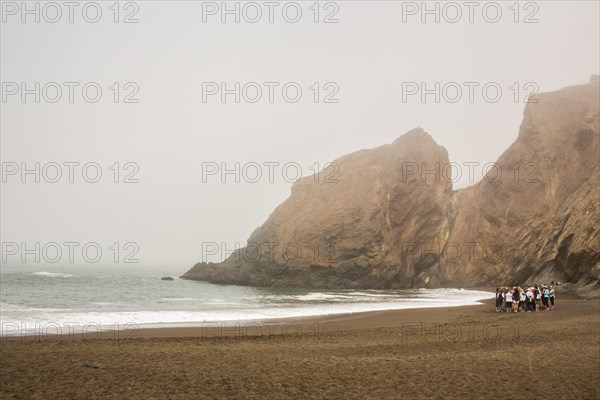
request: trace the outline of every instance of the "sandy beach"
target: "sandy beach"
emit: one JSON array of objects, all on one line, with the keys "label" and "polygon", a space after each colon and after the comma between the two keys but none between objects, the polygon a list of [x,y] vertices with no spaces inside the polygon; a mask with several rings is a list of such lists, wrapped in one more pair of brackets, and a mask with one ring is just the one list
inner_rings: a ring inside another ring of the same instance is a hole
[{"label": "sandy beach", "polygon": [[558,310],[533,313],[497,313],[491,303],[474,306],[386,311],[303,319],[176,328],[160,328],[116,333],[104,331],[98,339],[85,338],[80,335],[49,336],[42,340],[31,337],[2,339],[0,373],[0,397],[30,399],[78,398],[210,399],[215,398],[299,398],[480,399],[513,396],[549,396],[553,399],[597,399],[600,395],[600,301],[575,299],[558,302]]}]

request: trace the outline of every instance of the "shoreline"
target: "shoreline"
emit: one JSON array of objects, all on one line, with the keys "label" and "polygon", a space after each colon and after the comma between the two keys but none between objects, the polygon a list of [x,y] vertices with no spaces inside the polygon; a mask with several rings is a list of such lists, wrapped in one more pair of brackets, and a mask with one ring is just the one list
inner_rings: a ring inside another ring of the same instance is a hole
[{"label": "shoreline", "polygon": [[[477,308],[487,305],[493,307],[494,299],[482,299],[476,304],[458,305],[435,307],[422,307],[351,312],[288,317],[216,321],[138,324],[132,323],[120,325],[125,329],[110,329],[112,325],[91,329],[86,333],[79,331],[72,331],[65,326],[66,333],[55,334],[48,329],[44,332],[42,328],[0,336],[0,341],[84,340],[117,340],[141,338],[159,338],[210,337],[218,333],[219,336],[237,336],[246,337],[287,335],[296,325],[303,333],[315,328],[319,325],[333,324],[340,329],[347,330],[392,327],[387,321],[394,321],[400,318],[413,320],[417,315],[426,320],[431,320],[432,316],[454,309],[462,309]],[[91,323],[82,327],[95,325]],[[9,321],[2,324],[12,323]]]},{"label": "shoreline", "polygon": [[[494,299],[488,299],[474,305],[367,311],[354,313],[333,314],[314,316],[235,321],[220,321],[178,326],[136,326],[123,330],[94,330],[87,333],[74,332],[63,334],[34,334],[7,336],[1,336],[0,341],[7,342],[104,341],[128,341],[142,339],[197,339],[209,341],[230,340],[273,340],[279,337],[288,338],[310,337],[320,340],[351,331],[397,329],[409,331],[413,334],[432,334],[428,330],[438,330],[437,334],[441,334],[443,329],[451,326],[455,329],[473,329],[478,323],[514,318],[518,320],[540,319],[542,315],[554,312],[546,310],[528,313],[517,313],[495,312]],[[564,306],[570,307],[595,300],[585,299],[566,299],[558,304],[559,310]],[[504,330],[511,330],[507,325]],[[479,332],[485,336],[487,332]]]},{"label": "shoreline", "polygon": [[[463,311],[485,309],[495,313],[494,298],[478,300],[476,304],[457,305],[437,307],[425,307],[347,312],[288,317],[254,318],[237,320],[153,323],[129,323],[119,324],[120,329],[115,329],[113,325],[101,325],[91,322],[81,325],[74,325],[79,329],[75,330],[70,326],[50,322],[42,327],[36,327],[22,332],[15,322],[3,321],[2,324],[14,324],[18,329],[7,334],[0,334],[0,342],[11,341],[86,340],[119,340],[143,338],[147,339],[197,337],[205,338],[216,337],[269,337],[311,332],[318,335],[322,329],[341,331],[357,329],[388,328],[396,326],[393,321],[414,322],[418,316],[419,322],[430,322],[444,315],[453,316],[453,310],[459,309]],[[560,301],[599,301],[598,298],[583,298],[574,293],[566,292],[561,294]],[[487,292],[494,296],[488,287],[470,287],[461,289]],[[62,333],[56,333],[59,329]]]}]

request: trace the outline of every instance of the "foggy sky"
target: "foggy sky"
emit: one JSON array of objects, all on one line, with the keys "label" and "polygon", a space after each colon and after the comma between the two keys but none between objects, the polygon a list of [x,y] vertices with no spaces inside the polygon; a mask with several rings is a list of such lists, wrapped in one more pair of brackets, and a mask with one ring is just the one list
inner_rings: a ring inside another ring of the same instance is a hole
[{"label": "foggy sky", "polygon": [[[96,264],[114,264],[111,243],[120,243],[119,265],[129,250],[123,244],[133,242],[140,248],[135,257],[142,265],[168,265],[181,272],[202,259],[202,242],[226,243],[229,249],[244,241],[290,193],[291,183],[284,179],[281,166],[291,162],[301,166],[303,175],[312,175],[311,165],[323,165],[349,152],[389,143],[412,128],[421,127],[448,151],[450,160],[463,166],[465,162],[493,163],[516,138],[525,105],[526,83],[532,83],[543,92],[586,82],[599,71],[599,9],[596,1],[540,2],[521,3],[518,24],[510,2],[499,2],[503,15],[497,23],[487,22],[477,7],[472,24],[466,14],[455,24],[429,16],[423,24],[420,13],[408,15],[407,3],[387,1],[337,1],[337,24],[321,22],[336,7],[320,4],[319,22],[315,24],[311,2],[299,2],[303,13],[299,23],[285,22],[278,6],[271,24],[265,14],[257,23],[220,21],[220,14],[203,16],[203,2],[136,2],[138,10],[121,4],[118,24],[108,2],[100,2],[103,17],[96,23],[84,21],[79,7],[71,24],[66,14],[55,24],[29,16],[24,24],[19,13],[4,12],[1,30],[1,78],[4,96],[1,105],[1,158],[3,163],[61,165],[63,176],[58,183],[36,182],[30,174],[22,184],[20,173],[6,177],[1,193],[1,234],[3,243],[80,243],[74,261],[82,263],[81,248],[88,241],[100,244],[104,257]],[[270,104],[266,86],[258,103],[209,96],[202,102],[203,82],[226,82],[231,89],[235,82],[276,82],[274,102]],[[429,95],[423,103],[418,95],[401,98],[407,82],[428,84],[455,82],[463,87],[463,97],[455,103]],[[202,178],[203,163],[233,167],[236,162],[262,165],[262,179],[253,183],[227,175],[223,184],[219,174]],[[34,101],[34,95],[6,95],[7,82],[26,83],[28,88],[56,81],[63,88],[62,98],[55,103]],[[102,96],[96,104],[83,100],[80,87],[94,81],[102,88]],[[294,104],[283,99],[280,87],[292,81],[302,88],[302,98]],[[84,181],[80,166],[93,162],[101,167],[102,177],[96,184]],[[480,87],[492,81],[504,91],[496,104],[483,98]],[[465,81],[478,83],[473,103],[468,101]],[[68,101],[66,82],[76,82],[73,104]],[[123,98],[137,86],[136,103],[123,103]],[[323,103],[323,98],[337,86],[336,103]],[[469,186],[466,167],[455,188]],[[122,23],[122,19],[134,10],[138,23]],[[319,102],[313,102],[312,83],[319,82]],[[74,183],[68,182],[66,162],[74,166]],[[119,103],[113,102],[113,82],[119,83]],[[269,182],[267,162],[274,166],[274,182]],[[119,162],[119,183],[114,183],[114,162]],[[19,255],[8,257],[7,264],[20,264]],[[122,183],[130,172],[139,183]],[[515,81],[520,89],[518,103],[513,98]],[[66,253],[56,264],[70,264]],[[523,23],[527,15],[539,22]],[[27,264],[36,263],[30,255]]]}]

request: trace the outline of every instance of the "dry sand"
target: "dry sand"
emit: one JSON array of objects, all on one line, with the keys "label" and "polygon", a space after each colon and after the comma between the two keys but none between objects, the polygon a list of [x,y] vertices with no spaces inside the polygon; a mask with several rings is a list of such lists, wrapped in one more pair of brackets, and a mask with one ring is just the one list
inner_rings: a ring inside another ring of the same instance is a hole
[{"label": "dry sand", "polygon": [[117,341],[114,332],[105,332],[102,338],[91,340],[77,336],[13,339],[3,339],[0,353],[0,397],[28,399],[134,398],[153,399],[205,399],[224,398],[247,399],[269,398],[370,399],[496,399],[501,398],[600,399],[600,300],[561,300],[558,310],[515,314],[495,312],[492,304],[464,307],[390,311],[277,322],[270,325],[245,323],[189,328],[163,328],[121,332]]}]

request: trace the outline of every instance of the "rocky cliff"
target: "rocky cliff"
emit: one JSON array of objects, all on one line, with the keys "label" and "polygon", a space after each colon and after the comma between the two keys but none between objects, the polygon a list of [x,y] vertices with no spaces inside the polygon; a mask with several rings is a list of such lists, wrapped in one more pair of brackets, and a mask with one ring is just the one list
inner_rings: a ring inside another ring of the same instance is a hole
[{"label": "rocky cliff", "polygon": [[408,132],[390,144],[342,156],[317,176],[305,177],[293,185],[290,197],[274,210],[266,222],[252,233],[245,247],[235,252],[222,263],[199,263],[181,277],[219,283],[261,286],[294,286],[324,288],[388,288],[474,286],[559,280],[589,290],[596,290],[600,281],[599,192],[599,121],[600,105],[598,79],[594,77],[590,83],[535,96],[526,107],[518,138],[501,156],[482,181],[468,188],[452,191],[448,153],[420,128]]}]

